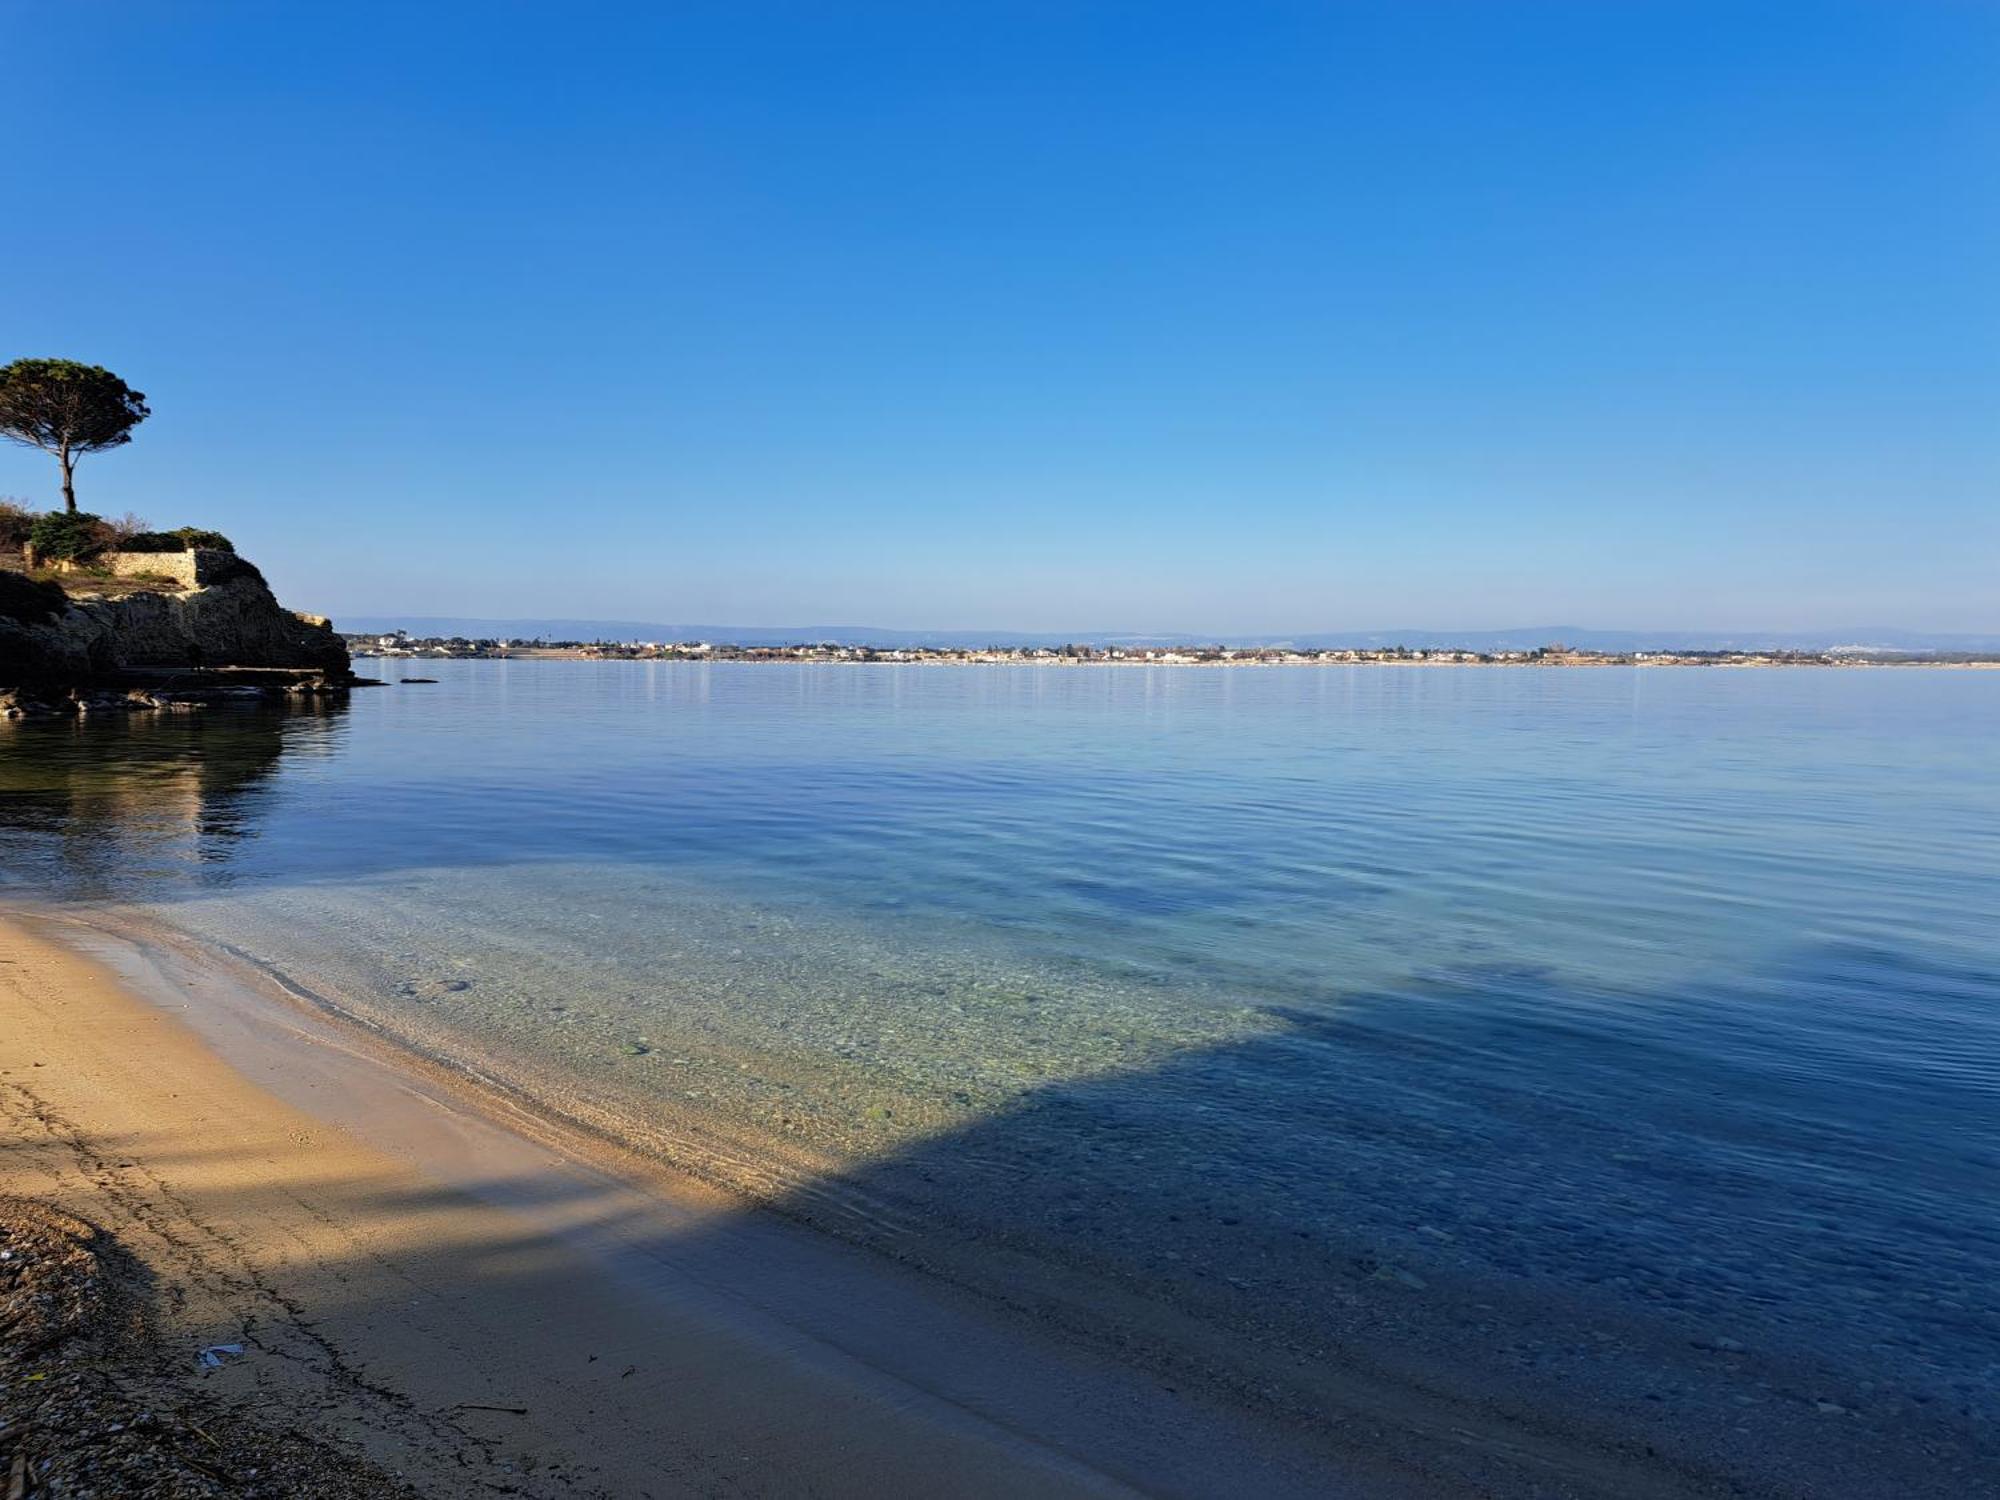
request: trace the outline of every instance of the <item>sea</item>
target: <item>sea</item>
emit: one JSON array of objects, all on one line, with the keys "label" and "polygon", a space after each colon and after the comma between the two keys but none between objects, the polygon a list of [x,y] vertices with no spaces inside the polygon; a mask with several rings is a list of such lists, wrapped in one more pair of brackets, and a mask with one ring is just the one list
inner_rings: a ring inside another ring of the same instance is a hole
[{"label": "sea", "polygon": [[1974,1477],[2000,1398],[2000,672],[1918,668],[865,665],[514,660],[370,663],[391,681],[341,702],[0,725],[0,900],[143,918],[229,952],[438,1059],[795,1217],[977,1284],[982,1266],[1059,1267],[1043,1310],[1112,1327],[1156,1307],[1206,1342],[1346,1368],[1454,1367],[1488,1394],[1585,1382],[1643,1429],[1651,1403],[1725,1424],[1750,1490],[1758,1451],[1867,1426],[1860,1494],[1942,1450]]}]

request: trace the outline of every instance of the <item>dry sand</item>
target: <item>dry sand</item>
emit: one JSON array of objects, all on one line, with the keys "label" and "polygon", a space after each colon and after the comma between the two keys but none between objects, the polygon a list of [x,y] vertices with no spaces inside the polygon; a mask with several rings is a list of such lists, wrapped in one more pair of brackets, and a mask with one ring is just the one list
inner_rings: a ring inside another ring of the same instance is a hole
[{"label": "dry sand", "polygon": [[[152,1272],[159,1339],[184,1346],[188,1382],[277,1422],[306,1422],[433,1495],[1105,1495],[1128,1487],[1219,1494],[1249,1474],[1272,1492],[1310,1492],[1312,1468],[1260,1455],[1261,1434],[1191,1410],[1152,1381],[1037,1340],[972,1302],[693,1185],[623,1182],[516,1120],[501,1120],[347,1028],[238,988],[237,978],[133,947],[113,954],[152,997],[182,996],[174,1014],[73,949],[104,936],[38,919],[0,923],[0,1103],[6,1140],[0,1192],[53,1203],[105,1230]],[[198,1349],[241,1342],[247,1354],[204,1372]],[[1202,1453],[1183,1422],[1222,1446]]]},{"label": "dry sand", "polygon": [[[414,1059],[357,1026],[297,1004],[212,954],[73,915],[39,912],[0,919],[0,1192],[56,1206],[104,1230],[146,1273],[153,1346],[190,1397],[358,1456],[430,1495],[795,1496],[1682,1494],[1694,1487],[1582,1445],[1550,1443],[1432,1397],[1355,1387],[1345,1405],[1302,1420],[1195,1388],[870,1253],[844,1245],[582,1138]],[[206,1370],[196,1351],[232,1342],[246,1353]]]}]

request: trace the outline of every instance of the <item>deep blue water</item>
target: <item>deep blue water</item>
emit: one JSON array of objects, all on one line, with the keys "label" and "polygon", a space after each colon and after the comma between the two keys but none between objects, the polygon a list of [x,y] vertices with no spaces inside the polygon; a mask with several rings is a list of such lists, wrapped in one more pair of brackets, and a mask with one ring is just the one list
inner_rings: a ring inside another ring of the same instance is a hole
[{"label": "deep blue water", "polygon": [[1926,670],[880,668],[518,662],[424,664],[442,682],[360,692],[347,710],[18,726],[0,733],[0,870],[24,895],[138,905],[197,934],[224,940],[446,1053],[493,1058],[555,1102],[673,1151],[689,1123],[786,1157],[764,1190],[841,1193],[871,1222],[932,1222],[1068,1261],[1312,1348],[1367,1330],[1383,1298],[1506,1311],[1508,1297],[1565,1296],[1582,1323],[1797,1356],[1818,1384],[1749,1396],[1983,1419],[2000,1386],[2000,673]]}]

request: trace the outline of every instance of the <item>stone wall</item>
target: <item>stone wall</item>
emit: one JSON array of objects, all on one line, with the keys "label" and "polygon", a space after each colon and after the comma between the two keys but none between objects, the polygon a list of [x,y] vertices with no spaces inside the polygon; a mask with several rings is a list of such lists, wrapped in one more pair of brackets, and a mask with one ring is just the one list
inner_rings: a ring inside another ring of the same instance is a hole
[{"label": "stone wall", "polygon": [[113,577],[128,578],[143,575],[167,579],[184,589],[200,588],[226,577],[238,562],[234,553],[217,549],[199,548],[181,552],[107,552],[94,560],[94,565],[104,567]]},{"label": "stone wall", "polygon": [[176,552],[107,551],[80,562],[64,561],[41,564],[31,549],[25,549],[24,560],[29,569],[44,565],[63,575],[107,574],[119,578],[159,578],[183,590],[198,589],[232,576],[241,565],[236,553],[219,549],[199,548]]}]

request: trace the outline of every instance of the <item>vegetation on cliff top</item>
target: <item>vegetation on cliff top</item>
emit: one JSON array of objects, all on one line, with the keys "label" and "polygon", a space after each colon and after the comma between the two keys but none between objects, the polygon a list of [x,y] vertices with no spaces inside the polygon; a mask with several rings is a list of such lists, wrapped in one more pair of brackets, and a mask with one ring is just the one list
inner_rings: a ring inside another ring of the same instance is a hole
[{"label": "vegetation on cliff top", "polygon": [[59,511],[40,514],[12,502],[0,501],[0,551],[30,551],[36,564],[59,563],[85,564],[106,551],[157,553],[183,552],[201,548],[235,552],[234,545],[224,533],[188,525],[167,531],[152,531],[144,520],[131,514],[112,522],[86,511]]},{"label": "vegetation on cliff top", "polygon": [[153,552],[158,553],[188,551],[203,548],[234,552],[233,543],[223,533],[198,527],[185,526],[166,532],[142,531],[122,537],[116,544],[119,550],[130,552]]},{"label": "vegetation on cliff top", "polygon": [[84,453],[101,451],[130,442],[132,429],[151,413],[144,396],[107,369],[62,359],[20,359],[0,368],[0,436],[55,455],[61,467],[65,512],[78,513],[72,476],[76,459]]},{"label": "vegetation on cliff top", "polygon": [[34,520],[27,533],[27,544],[37,562],[76,562],[107,549],[113,539],[103,520],[92,513],[76,511],[50,512]]},{"label": "vegetation on cliff top", "polygon": [[38,516],[37,512],[12,500],[0,499],[0,550],[17,551],[26,545],[32,527]]}]

